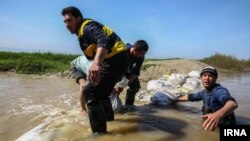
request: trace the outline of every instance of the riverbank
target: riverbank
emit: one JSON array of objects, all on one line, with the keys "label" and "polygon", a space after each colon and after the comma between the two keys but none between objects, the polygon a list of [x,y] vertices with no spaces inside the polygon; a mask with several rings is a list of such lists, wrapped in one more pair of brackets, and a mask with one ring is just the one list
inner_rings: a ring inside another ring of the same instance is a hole
[{"label": "riverbank", "polygon": [[[16,72],[22,74],[29,74],[48,75],[55,74],[62,77],[70,77],[69,68],[70,70],[70,62],[74,59],[80,55],[65,54],[41,53],[37,52],[33,53],[19,52],[20,53],[14,52],[6,52],[0,51],[0,72]],[[250,60],[240,60],[229,55],[229,56],[217,53],[208,57],[198,60],[182,59],[178,58],[158,59],[151,59],[149,58],[145,59],[145,62],[142,67],[142,71],[147,71],[148,68],[156,68],[161,70],[162,66],[165,74],[165,70],[166,72],[170,73],[184,70],[189,68],[194,69],[200,69],[200,65],[205,63],[211,65],[215,67],[224,69],[225,72],[229,71],[236,72],[250,72]]]},{"label": "riverbank", "polygon": [[[205,67],[210,65],[198,60],[188,59],[170,59],[168,60],[149,60],[144,62],[143,67],[140,73],[139,79],[141,83],[146,83],[150,80],[159,78],[166,74],[177,73],[186,74],[192,71],[200,71]],[[62,71],[56,72],[49,72],[42,74],[37,74],[35,75],[46,76],[50,76],[62,78],[67,79],[73,79],[71,72],[69,69],[67,69]],[[219,80],[230,75],[240,72],[232,71],[220,68],[217,68],[219,73]],[[12,70],[5,72],[6,73],[17,73],[16,71],[12,69]]]}]

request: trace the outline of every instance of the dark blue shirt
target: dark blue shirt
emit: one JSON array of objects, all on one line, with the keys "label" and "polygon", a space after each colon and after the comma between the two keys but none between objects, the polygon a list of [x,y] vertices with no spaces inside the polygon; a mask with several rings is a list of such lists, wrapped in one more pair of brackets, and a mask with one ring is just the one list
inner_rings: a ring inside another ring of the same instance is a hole
[{"label": "dark blue shirt", "polygon": [[138,76],[140,75],[140,70],[142,65],[144,61],[144,57],[140,58],[137,58],[133,56],[130,54],[130,50],[133,46],[130,44],[128,43],[126,44],[127,48],[128,53],[129,51],[130,61],[129,66],[127,72],[126,71],[126,76],[129,76],[130,74],[134,74]]},{"label": "dark blue shirt", "polygon": [[188,96],[188,100],[191,101],[198,101],[203,100],[203,105],[204,107],[207,103],[208,105],[212,111],[213,112],[217,111],[218,110],[224,106],[227,101],[232,100],[236,102],[234,98],[232,97],[227,89],[223,87],[219,84],[216,84],[210,91],[204,90],[195,94],[189,94]]}]

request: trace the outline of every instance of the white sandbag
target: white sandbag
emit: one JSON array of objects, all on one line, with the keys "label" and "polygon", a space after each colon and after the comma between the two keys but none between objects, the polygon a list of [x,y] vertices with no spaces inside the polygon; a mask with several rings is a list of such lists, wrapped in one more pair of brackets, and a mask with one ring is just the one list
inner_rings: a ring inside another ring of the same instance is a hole
[{"label": "white sandbag", "polygon": [[184,83],[182,87],[191,91],[193,91],[198,87],[190,83]]},{"label": "white sandbag", "polygon": [[188,73],[188,76],[191,77],[196,78],[200,78],[200,72],[198,71],[192,71]]},{"label": "white sandbag", "polygon": [[156,80],[150,80],[147,84],[147,90],[158,90],[162,88],[163,86],[164,88],[164,83],[160,82],[162,81]]},{"label": "white sandbag", "polygon": [[110,97],[113,110],[115,114],[118,113],[120,113],[122,110],[122,102],[120,98],[115,94],[112,94],[108,97]]},{"label": "white sandbag", "polygon": [[150,95],[150,90],[143,90],[136,93],[136,99],[143,102],[150,102],[151,94]]},{"label": "white sandbag", "polygon": [[159,106],[166,106],[170,104],[174,101],[173,97],[168,94],[161,92],[157,92],[151,96],[150,100],[151,104]]},{"label": "white sandbag", "polygon": [[168,80],[171,82],[171,85],[181,85],[185,82],[186,78],[186,76],[181,74],[176,73],[172,73],[169,78]]},{"label": "white sandbag", "polygon": [[186,81],[186,83],[189,83],[195,86],[195,87],[199,87],[200,83],[201,83],[199,79],[197,78],[187,78]]},{"label": "white sandbag", "polygon": [[122,81],[120,81],[117,83],[116,83],[115,87],[120,88],[125,88],[128,84],[129,81],[124,75],[121,80]]}]

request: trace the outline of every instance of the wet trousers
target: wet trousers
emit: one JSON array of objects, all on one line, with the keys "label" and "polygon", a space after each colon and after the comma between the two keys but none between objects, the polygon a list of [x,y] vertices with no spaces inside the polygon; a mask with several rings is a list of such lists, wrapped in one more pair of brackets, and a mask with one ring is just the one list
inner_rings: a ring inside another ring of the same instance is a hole
[{"label": "wet trousers", "polygon": [[106,132],[106,121],[114,120],[114,114],[109,96],[113,89],[115,85],[121,78],[125,73],[127,69],[129,62],[129,58],[128,53],[125,51],[116,55],[111,58],[104,60],[100,68],[100,72],[99,76],[100,76],[99,82],[96,86],[90,83],[86,86],[83,93],[86,100],[87,106],[88,107],[89,119],[92,131],[94,133],[99,132],[97,133],[102,133]]}]

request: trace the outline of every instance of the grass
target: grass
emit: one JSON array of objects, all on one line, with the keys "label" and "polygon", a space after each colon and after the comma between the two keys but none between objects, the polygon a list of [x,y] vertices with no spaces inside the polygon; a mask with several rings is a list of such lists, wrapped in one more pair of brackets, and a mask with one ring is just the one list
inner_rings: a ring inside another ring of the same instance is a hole
[{"label": "grass", "polygon": [[[37,74],[54,73],[61,72],[67,70],[69,70],[70,66],[70,62],[74,59],[80,55],[65,54],[61,54],[45,53],[34,53],[18,52],[20,53],[14,52],[0,52],[0,71],[14,71],[18,73],[31,74]],[[232,56],[223,55],[218,53],[214,54],[209,57],[199,60],[207,64],[224,69],[232,71],[245,72],[250,72],[250,59],[248,60],[240,60]],[[181,58],[171,58],[167,59],[145,59],[145,62],[152,61],[175,60]],[[141,70],[145,70],[150,67],[154,66],[155,68],[156,64],[146,64],[146,63],[142,66]]]},{"label": "grass", "polygon": [[242,59],[243,60],[240,60],[233,56],[229,55],[224,55],[219,53],[215,53],[215,54],[201,60],[199,61],[201,61],[212,66],[222,68],[230,71],[245,72],[250,72],[250,59],[246,60]]},{"label": "grass", "polygon": [[0,52],[0,71],[15,71],[19,73],[30,74],[36,74],[53,73],[62,71],[67,70],[70,68],[70,62],[79,55],[63,54],[54,54],[47,52],[49,53],[27,53],[23,52],[19,53],[13,52]]}]

